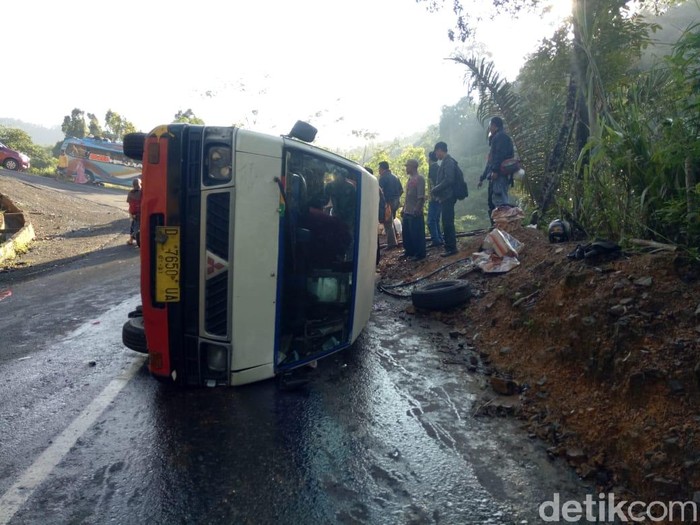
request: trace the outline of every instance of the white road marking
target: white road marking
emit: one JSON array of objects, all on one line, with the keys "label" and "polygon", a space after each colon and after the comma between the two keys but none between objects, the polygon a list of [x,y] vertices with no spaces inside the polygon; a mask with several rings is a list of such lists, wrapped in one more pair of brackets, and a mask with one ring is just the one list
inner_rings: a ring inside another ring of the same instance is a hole
[{"label": "white road marking", "polygon": [[87,407],[53,442],[22,475],[13,486],[8,489],[0,499],[0,525],[6,525],[40,485],[100,415],[143,365],[146,359],[146,355],[136,357],[129,368],[109,383],[105,388]]}]

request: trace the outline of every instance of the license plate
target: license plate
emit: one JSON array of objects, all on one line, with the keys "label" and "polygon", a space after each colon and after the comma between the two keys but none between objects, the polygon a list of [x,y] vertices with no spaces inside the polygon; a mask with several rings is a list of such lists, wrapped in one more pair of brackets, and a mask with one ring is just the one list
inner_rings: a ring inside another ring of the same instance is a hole
[{"label": "license plate", "polygon": [[155,282],[156,302],[180,302],[180,228],[171,226],[157,226],[155,231],[156,263],[156,277]]}]

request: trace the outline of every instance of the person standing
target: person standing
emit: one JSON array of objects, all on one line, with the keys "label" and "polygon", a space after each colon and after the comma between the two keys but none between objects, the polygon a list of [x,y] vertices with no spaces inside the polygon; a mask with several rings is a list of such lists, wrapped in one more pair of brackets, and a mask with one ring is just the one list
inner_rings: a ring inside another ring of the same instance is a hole
[{"label": "person standing", "polygon": [[437,183],[431,193],[431,197],[435,197],[441,205],[441,210],[445,252],[440,256],[447,257],[458,253],[456,241],[456,234],[454,220],[454,209],[456,201],[454,192],[454,188],[458,174],[456,161],[448,154],[448,148],[445,142],[441,141],[435,144],[434,151],[438,160],[439,164],[437,175]]},{"label": "person standing", "polygon": [[489,217],[493,225],[493,221],[491,215],[494,209],[502,205],[510,205],[508,192],[512,182],[511,176],[501,173],[500,167],[503,161],[514,157],[514,147],[512,139],[505,133],[503,120],[499,117],[495,116],[491,118],[489,125],[489,143],[490,149],[487,164],[483,173],[481,176],[477,187],[482,187],[484,180],[488,179],[488,195]]},{"label": "person standing", "polygon": [[[428,212],[427,221],[428,229],[432,241],[430,247],[439,247],[444,245],[444,240],[442,234],[440,225],[441,213],[441,204],[436,198],[431,196],[428,205]],[[438,160],[434,151],[430,151],[428,155],[429,161],[428,181],[430,193],[437,183],[437,174],[439,167],[437,162]]]},{"label": "person standing", "polygon": [[333,268],[334,264],[343,262],[352,244],[352,235],[348,224],[342,217],[330,215],[324,211],[325,199],[321,195],[309,200],[308,212],[301,216],[299,222],[300,227],[310,231],[310,239],[308,245],[308,260],[313,270]]},{"label": "person standing", "polygon": [[89,182],[88,176],[86,176],[84,164],[82,160],[78,160],[75,170],[74,182],[80,184],[85,184]]},{"label": "person standing", "polygon": [[340,172],[334,175],[334,180],[328,183],[324,189],[324,193],[326,201],[330,200],[332,204],[332,215],[342,219],[348,226],[350,232],[354,235],[356,210],[356,205],[357,193],[355,183],[348,178],[345,172]]},{"label": "person standing", "polygon": [[127,195],[128,210],[131,219],[130,228],[130,237],[126,244],[133,245],[139,245],[138,236],[140,233],[140,220],[142,193],[142,186],[140,177],[132,180],[132,188]]},{"label": "person standing", "polygon": [[424,215],[423,212],[425,201],[425,179],[418,172],[418,161],[414,159],[410,159],[405,163],[406,172],[409,177],[406,186],[406,196],[402,215],[403,219],[402,229],[403,233],[404,256],[413,258],[415,260],[423,260],[426,256],[425,229]]},{"label": "person standing", "polygon": [[391,171],[387,161],[381,161],[378,166],[380,175],[379,178],[379,185],[383,192],[386,200],[389,204],[391,209],[391,219],[383,222],[387,238],[387,248],[390,249],[398,247],[398,245],[393,223],[400,203],[400,198],[403,193],[403,188],[399,179]]},{"label": "person standing", "polygon": [[65,152],[63,150],[59,155],[57,167],[57,172],[59,180],[64,180],[67,178],[68,158]]}]

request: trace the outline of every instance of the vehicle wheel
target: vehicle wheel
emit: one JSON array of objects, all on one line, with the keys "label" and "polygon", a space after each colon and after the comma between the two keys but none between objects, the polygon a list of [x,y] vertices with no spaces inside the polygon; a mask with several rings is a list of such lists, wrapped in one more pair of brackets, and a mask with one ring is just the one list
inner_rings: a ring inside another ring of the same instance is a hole
[{"label": "vehicle wheel", "polygon": [[122,341],[125,346],[130,349],[140,353],[148,353],[144,328],[143,323],[143,317],[138,316],[129,318],[124,324],[122,330]]},{"label": "vehicle wheel", "polygon": [[85,172],[86,179],[87,178],[89,183],[91,184],[95,184],[96,182],[95,176],[94,175],[91,171],[87,170]]},{"label": "vehicle wheel", "polygon": [[138,305],[133,311],[129,312],[128,316],[129,318],[138,317],[143,317],[143,309],[142,305]]},{"label": "vehicle wheel", "polygon": [[411,296],[413,304],[416,308],[431,310],[446,310],[465,303],[471,295],[470,287],[468,282],[463,280],[447,280],[431,283],[413,291]]},{"label": "vehicle wheel", "polygon": [[123,138],[123,151],[126,156],[134,160],[141,161],[143,160],[144,151],[145,145],[146,133],[128,133]]},{"label": "vehicle wheel", "polygon": [[9,170],[18,170],[19,168],[19,164],[16,159],[11,158],[7,158],[3,163],[3,167]]}]

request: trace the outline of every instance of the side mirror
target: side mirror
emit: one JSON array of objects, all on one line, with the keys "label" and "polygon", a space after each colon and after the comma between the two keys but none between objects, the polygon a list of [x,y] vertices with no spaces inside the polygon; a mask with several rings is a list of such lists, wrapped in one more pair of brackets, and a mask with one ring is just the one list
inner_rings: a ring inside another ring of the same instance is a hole
[{"label": "side mirror", "polygon": [[294,125],[291,131],[287,136],[293,138],[309,143],[313,142],[316,136],[318,130],[313,126],[305,122],[298,120]]}]

